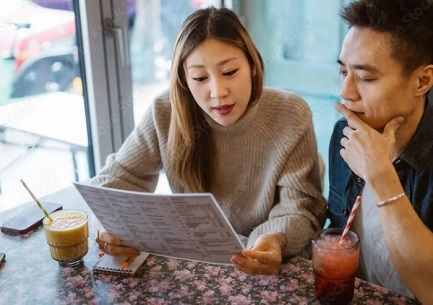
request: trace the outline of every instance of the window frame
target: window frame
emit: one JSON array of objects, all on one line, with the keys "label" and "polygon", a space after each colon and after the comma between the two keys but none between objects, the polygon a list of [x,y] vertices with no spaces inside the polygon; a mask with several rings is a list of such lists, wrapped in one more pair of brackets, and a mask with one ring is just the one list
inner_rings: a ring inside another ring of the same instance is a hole
[{"label": "window frame", "polygon": [[129,58],[128,19],[126,12],[126,2],[122,0],[105,0],[93,1],[79,0],[80,22],[85,72],[84,76],[86,89],[84,97],[88,104],[89,140],[92,144],[94,164],[96,172],[103,166],[108,155],[117,151],[133,129],[134,125],[133,114],[131,67]]}]

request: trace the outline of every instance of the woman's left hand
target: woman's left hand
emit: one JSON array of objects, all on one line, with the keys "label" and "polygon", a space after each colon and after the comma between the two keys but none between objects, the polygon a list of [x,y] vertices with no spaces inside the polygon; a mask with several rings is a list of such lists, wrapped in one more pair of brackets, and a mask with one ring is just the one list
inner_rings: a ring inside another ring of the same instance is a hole
[{"label": "woman's left hand", "polygon": [[287,239],[283,233],[277,233],[275,234],[264,234],[257,239],[255,245],[252,249],[246,249],[241,252],[241,254],[232,256],[231,260],[237,270],[254,275],[266,275],[278,273],[282,259],[282,251],[286,245]]}]

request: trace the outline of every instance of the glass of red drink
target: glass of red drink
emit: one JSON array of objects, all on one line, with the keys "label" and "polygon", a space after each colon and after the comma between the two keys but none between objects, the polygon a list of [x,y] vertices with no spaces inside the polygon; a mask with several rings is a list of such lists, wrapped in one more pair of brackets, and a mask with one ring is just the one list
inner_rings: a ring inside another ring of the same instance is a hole
[{"label": "glass of red drink", "polygon": [[315,276],[315,293],[321,304],[344,305],[350,303],[353,297],[354,292],[355,274],[357,270],[359,262],[359,237],[350,230],[341,244],[340,239],[343,229],[331,228],[323,231],[316,237],[312,240],[312,255],[313,269]]}]

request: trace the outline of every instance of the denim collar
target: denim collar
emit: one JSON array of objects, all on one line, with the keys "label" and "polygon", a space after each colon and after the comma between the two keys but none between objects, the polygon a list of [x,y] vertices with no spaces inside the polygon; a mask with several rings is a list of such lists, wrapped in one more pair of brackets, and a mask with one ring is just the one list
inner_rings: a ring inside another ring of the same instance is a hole
[{"label": "denim collar", "polygon": [[426,103],[425,110],[420,122],[414,135],[404,151],[399,158],[407,163],[418,171],[422,169],[427,161],[430,156],[431,158],[431,152],[433,145],[433,103],[426,99]]}]

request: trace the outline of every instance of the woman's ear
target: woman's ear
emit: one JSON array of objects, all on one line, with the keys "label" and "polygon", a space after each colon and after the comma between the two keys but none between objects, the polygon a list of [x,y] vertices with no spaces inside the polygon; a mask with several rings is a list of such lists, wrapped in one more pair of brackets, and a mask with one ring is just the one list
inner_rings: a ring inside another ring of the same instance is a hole
[{"label": "woman's ear", "polygon": [[250,64],[251,78],[255,77],[257,74],[257,70],[255,65],[254,64]]},{"label": "woman's ear", "polygon": [[418,83],[416,89],[416,96],[422,96],[426,94],[433,86],[433,64],[431,64],[423,67],[419,72],[417,76]]}]

